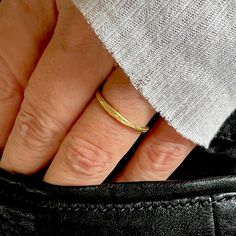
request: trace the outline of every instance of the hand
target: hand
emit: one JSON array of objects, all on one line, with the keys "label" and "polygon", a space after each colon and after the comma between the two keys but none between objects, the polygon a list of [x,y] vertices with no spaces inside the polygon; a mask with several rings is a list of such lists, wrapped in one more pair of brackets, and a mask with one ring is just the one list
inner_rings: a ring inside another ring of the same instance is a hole
[{"label": "hand", "polygon": [[[123,125],[110,116],[101,106],[95,97],[95,93],[98,87],[105,81],[102,92],[104,97],[127,119],[140,126],[145,126],[156,112],[143,97],[131,84],[123,71],[119,68],[76,8],[67,0],[44,0],[40,1],[24,0],[3,0],[0,4],[0,127],[0,145],[4,150],[0,164],[2,168],[14,173],[32,175],[44,168],[49,167],[43,181],[59,185],[92,185],[102,183],[137,139],[141,133]],[[116,182],[154,180],[165,180],[178,166],[194,148],[196,144],[184,138],[161,117],[149,131],[134,155],[127,165],[113,181]]]}]

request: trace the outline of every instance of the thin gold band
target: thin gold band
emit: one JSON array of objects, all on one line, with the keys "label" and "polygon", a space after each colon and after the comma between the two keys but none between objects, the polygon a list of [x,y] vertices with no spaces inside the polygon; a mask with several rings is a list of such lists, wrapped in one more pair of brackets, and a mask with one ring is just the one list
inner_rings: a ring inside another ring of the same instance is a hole
[{"label": "thin gold band", "polygon": [[109,104],[102,95],[100,91],[99,92],[99,88],[96,93],[96,97],[99,102],[101,105],[105,110],[107,112],[114,118],[121,123],[126,126],[135,129],[137,131],[144,133],[148,131],[149,129],[149,127],[148,126],[144,127],[140,127],[133,124],[124,117]]}]

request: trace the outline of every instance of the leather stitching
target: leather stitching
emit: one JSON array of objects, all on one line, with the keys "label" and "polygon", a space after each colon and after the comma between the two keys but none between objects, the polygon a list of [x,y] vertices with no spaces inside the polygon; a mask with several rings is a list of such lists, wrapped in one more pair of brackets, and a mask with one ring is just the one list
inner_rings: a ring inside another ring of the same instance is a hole
[{"label": "leather stitching", "polygon": [[[165,202],[160,202],[152,201],[148,202],[128,203],[121,203],[113,204],[115,203],[105,204],[93,204],[88,206],[88,204],[78,203],[70,204],[73,205],[69,208],[67,204],[63,204],[59,202],[53,202],[47,201],[47,203],[42,203],[31,201],[27,199],[26,199],[22,196],[18,196],[15,194],[9,194],[5,193],[1,190],[0,193],[4,193],[6,197],[12,197],[17,201],[22,200],[27,204],[31,204],[42,208],[53,209],[64,211],[79,211],[77,210],[92,211],[94,212],[98,211],[102,212],[111,211],[131,211],[129,212],[136,211],[146,211],[150,210],[151,211],[153,210],[162,208],[163,209],[170,209],[181,208],[190,206],[203,205],[211,205],[214,203],[219,203],[236,200],[236,196],[226,197],[225,197],[221,199],[213,200],[209,199],[205,200],[198,200],[186,201],[185,203],[181,203],[162,205]],[[54,206],[50,204],[52,204],[57,204]]]}]

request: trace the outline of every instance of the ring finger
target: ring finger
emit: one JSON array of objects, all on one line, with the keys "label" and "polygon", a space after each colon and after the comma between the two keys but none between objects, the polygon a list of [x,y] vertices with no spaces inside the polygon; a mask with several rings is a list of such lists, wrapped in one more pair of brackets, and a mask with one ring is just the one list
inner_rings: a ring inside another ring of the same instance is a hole
[{"label": "ring finger", "polygon": [[[115,167],[121,159],[131,147],[139,136],[140,132],[127,127],[113,119],[101,106],[95,98],[76,123],[62,144],[57,154],[44,177],[44,181],[59,185],[93,185],[102,183]],[[112,182],[148,181],[166,180],[172,173],[194,148],[197,145],[185,138],[181,135],[162,118],[160,118],[152,127],[145,137],[135,154],[124,168]],[[103,95],[121,114],[125,114],[126,118],[141,126],[145,126],[156,112],[132,85],[120,68],[116,68],[104,84]]]},{"label": "ring finger", "polygon": [[[44,181],[59,185],[92,185],[102,183],[119,161],[131,147],[140,135],[140,132],[125,126],[114,119],[102,108],[95,97],[72,128],[70,132],[63,141],[58,152],[52,162],[45,176]],[[145,126],[156,112],[134,87],[133,87],[121,69],[116,68],[107,80],[104,85],[102,93],[105,98],[109,103],[114,104],[114,107],[129,120],[140,126]]]}]

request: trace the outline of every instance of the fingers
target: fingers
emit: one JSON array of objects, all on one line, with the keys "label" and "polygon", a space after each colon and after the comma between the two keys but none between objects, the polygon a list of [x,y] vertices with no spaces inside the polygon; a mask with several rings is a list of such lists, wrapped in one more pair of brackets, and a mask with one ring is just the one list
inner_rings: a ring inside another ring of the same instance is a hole
[{"label": "fingers", "polygon": [[0,85],[0,149],[3,149],[14,122],[22,100],[24,88],[40,56],[49,40],[56,21],[56,13],[53,1],[31,1],[23,0],[19,1],[9,0],[3,0],[0,5]]},{"label": "fingers", "polygon": [[142,142],[138,148],[134,155],[129,162],[113,181],[114,182],[122,182],[149,181],[166,180],[177,168],[181,163],[194,148],[197,145],[185,138],[175,131],[175,129],[169,125],[167,123],[163,118],[160,118],[154,125]]},{"label": "fingers", "polygon": [[[101,106],[96,99],[93,99],[82,115],[75,124],[63,142],[58,152],[50,166],[44,178],[46,182],[59,185],[90,185],[102,183],[120,160],[130,148],[139,136],[140,132],[125,126],[117,121],[106,112]],[[103,95],[107,101],[129,120],[141,126],[145,126],[156,112],[131,84],[124,74],[120,69],[115,69],[106,82],[103,89]]]},{"label": "fingers", "polygon": [[[96,99],[92,99],[97,88],[112,70],[114,63],[112,58],[105,50],[102,45],[78,11],[69,1],[57,0],[57,6],[61,9],[56,27],[52,38],[35,69],[34,68],[43,50],[50,38],[51,32],[55,24],[55,18],[50,20],[51,25],[41,29],[40,33],[34,29],[20,39],[19,44],[6,43],[8,37],[13,38],[18,35],[12,35],[10,28],[17,28],[18,24],[7,22],[1,23],[1,12],[7,15],[9,11],[3,11],[0,4],[0,30],[4,29],[6,38],[0,38],[0,106],[0,138],[0,147],[4,145],[18,111],[23,95],[23,91],[27,84],[22,105],[7,143],[0,163],[1,167],[10,171],[29,175],[35,173],[52,162],[44,178],[46,182],[62,185],[90,185],[102,183],[112,170],[141,134],[121,124],[107,114]],[[192,150],[196,145],[176,133],[174,129],[167,124],[164,119],[160,119],[149,132],[133,157],[125,168],[114,181],[164,180],[169,176]],[[134,123],[145,126],[154,114],[154,110],[129,82],[124,74],[120,69],[116,69],[106,82],[103,91],[104,96],[122,114]],[[21,32],[31,27],[34,21],[29,18],[19,21],[23,28],[19,28]],[[23,1],[25,11],[34,5],[29,5],[27,0]],[[16,5],[18,1],[8,1]],[[51,0],[49,8],[54,8]]]},{"label": "fingers", "polygon": [[100,42],[95,35],[90,29],[78,10],[73,8],[69,11],[59,13],[58,23],[53,36],[38,64],[33,73],[25,91],[25,97],[13,128],[5,148],[1,162],[1,167],[10,171],[29,175],[35,173],[46,166],[51,160],[57,151],[61,142],[77,117],[78,118],[90,100],[99,84],[106,78],[111,71],[113,66],[113,59],[105,50]]}]

